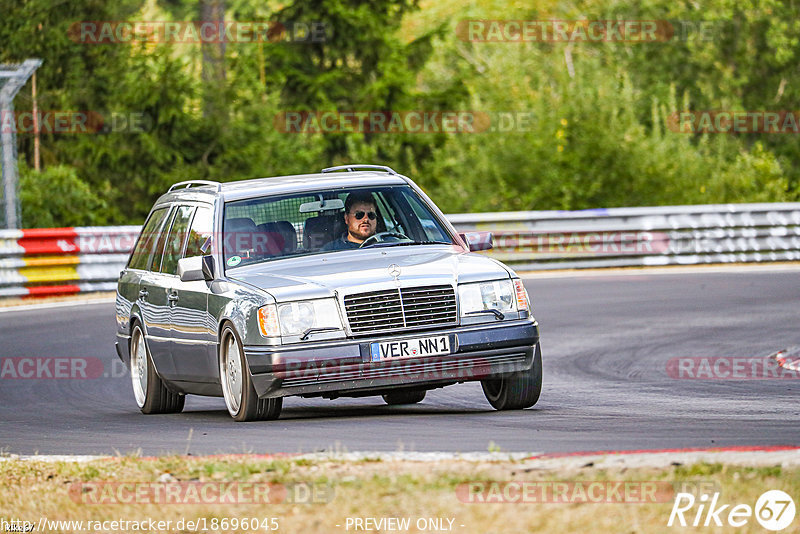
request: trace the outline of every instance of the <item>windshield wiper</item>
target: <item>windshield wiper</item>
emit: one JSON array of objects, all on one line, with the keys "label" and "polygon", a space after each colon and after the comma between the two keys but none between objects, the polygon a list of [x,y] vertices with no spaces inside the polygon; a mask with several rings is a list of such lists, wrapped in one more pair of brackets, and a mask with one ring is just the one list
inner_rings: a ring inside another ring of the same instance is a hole
[{"label": "windshield wiper", "polygon": [[506,317],[502,312],[496,309],[491,308],[491,309],[478,310],[474,311],[468,312],[464,315],[490,314],[489,313],[494,315],[497,320],[502,320]]},{"label": "windshield wiper", "polygon": [[305,341],[311,334],[332,331],[336,331],[340,329],[336,327],[313,327],[306,330],[300,338],[301,341]]}]

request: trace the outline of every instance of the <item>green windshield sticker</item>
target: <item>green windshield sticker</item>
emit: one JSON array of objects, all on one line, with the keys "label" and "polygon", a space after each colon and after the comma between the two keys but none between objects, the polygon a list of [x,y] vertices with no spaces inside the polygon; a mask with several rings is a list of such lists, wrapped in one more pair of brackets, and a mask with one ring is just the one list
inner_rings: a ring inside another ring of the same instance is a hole
[{"label": "green windshield sticker", "polygon": [[240,262],[241,264],[242,258],[239,256],[231,256],[227,261],[227,265],[233,267],[237,266]]}]

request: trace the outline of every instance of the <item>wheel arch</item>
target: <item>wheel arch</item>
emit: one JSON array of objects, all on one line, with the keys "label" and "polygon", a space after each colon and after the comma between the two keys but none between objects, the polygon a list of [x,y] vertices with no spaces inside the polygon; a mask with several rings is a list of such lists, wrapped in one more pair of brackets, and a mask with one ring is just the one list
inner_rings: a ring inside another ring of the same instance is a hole
[{"label": "wheel arch", "polygon": [[133,331],[134,324],[138,322],[141,326],[144,334],[147,335],[147,326],[143,318],[143,315],[140,307],[136,303],[131,309],[129,314],[127,328],[128,326],[128,335],[132,335]]},{"label": "wheel arch", "polygon": [[[220,320],[217,333],[217,348],[216,353],[217,369],[219,369],[222,347],[222,334],[226,326],[230,326],[231,330],[235,333],[238,342],[244,354],[245,366],[244,372],[246,372],[252,376],[250,369],[249,361],[247,358],[247,354],[244,350],[245,344],[245,338],[242,333],[242,332],[237,326],[236,321],[229,317],[225,317]],[[223,379],[219,376],[220,381]]]},{"label": "wheel arch", "polygon": [[[217,342],[216,346],[217,348],[216,353],[217,364],[219,365],[221,356],[222,340],[223,342],[222,336],[224,329],[225,331],[226,326],[230,326],[233,331],[237,334],[241,341],[241,334],[237,330],[234,321],[227,317],[225,317],[220,320],[217,331]],[[222,378],[220,375],[220,381]]]},{"label": "wheel arch", "polygon": [[[147,334],[148,336],[146,325],[141,317],[132,315],[129,323],[130,325],[130,336],[128,341],[129,347],[129,354],[132,354],[133,330],[136,324],[140,325],[143,333],[143,340],[147,354],[150,355],[150,359],[149,363],[153,368],[156,374],[160,379],[164,380],[168,388],[173,389],[172,384],[164,379],[162,374],[159,370],[155,360],[153,358],[147,340]],[[128,362],[130,366],[131,358],[129,358]]]}]

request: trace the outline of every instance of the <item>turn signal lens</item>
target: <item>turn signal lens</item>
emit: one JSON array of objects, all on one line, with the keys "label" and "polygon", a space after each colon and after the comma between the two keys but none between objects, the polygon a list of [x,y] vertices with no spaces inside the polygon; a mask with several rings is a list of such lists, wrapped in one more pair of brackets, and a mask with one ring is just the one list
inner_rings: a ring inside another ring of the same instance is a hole
[{"label": "turn signal lens", "polygon": [[530,307],[529,298],[526,290],[521,280],[515,278],[514,283],[517,303],[518,311],[526,311],[530,312]]},{"label": "turn signal lens", "polygon": [[258,321],[261,334],[266,337],[280,337],[280,329],[278,321],[276,306],[274,304],[270,304],[258,309]]}]

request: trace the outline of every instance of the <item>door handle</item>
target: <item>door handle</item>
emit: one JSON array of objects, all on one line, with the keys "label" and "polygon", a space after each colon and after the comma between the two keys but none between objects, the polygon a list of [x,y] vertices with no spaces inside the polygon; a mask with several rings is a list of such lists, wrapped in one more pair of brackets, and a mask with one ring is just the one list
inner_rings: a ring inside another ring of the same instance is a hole
[{"label": "door handle", "polygon": [[147,289],[141,289],[138,294],[139,295],[139,299],[145,299],[148,295],[149,293]]}]

